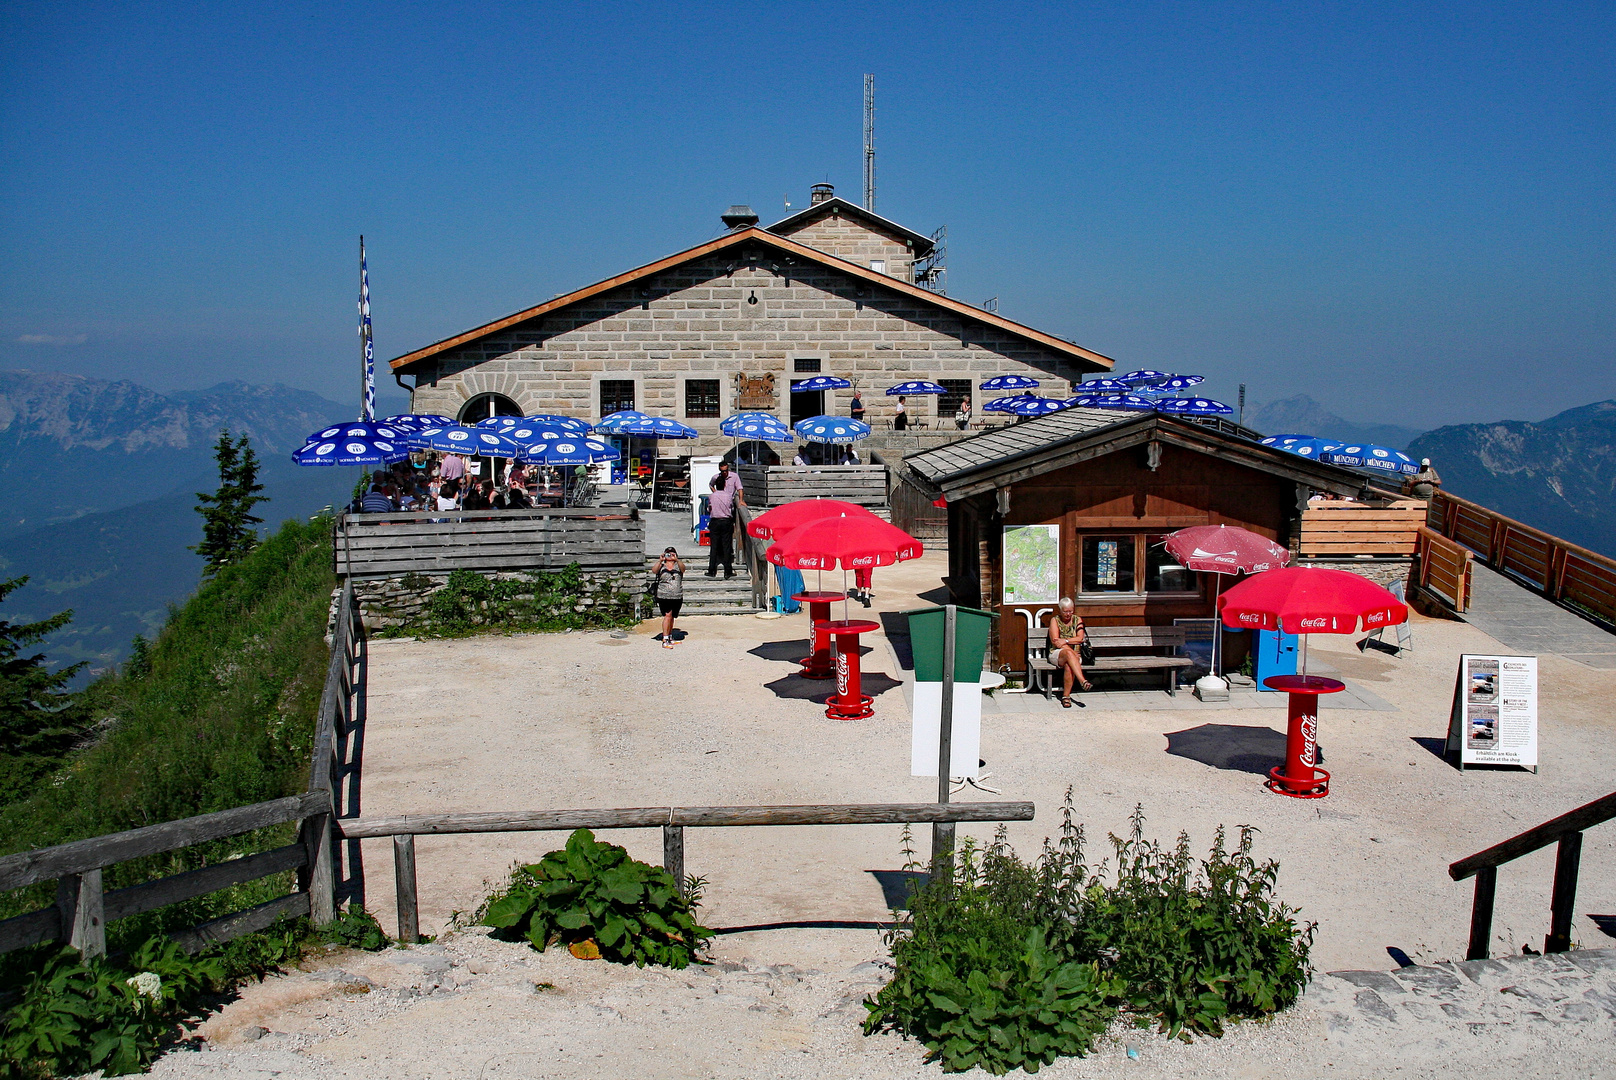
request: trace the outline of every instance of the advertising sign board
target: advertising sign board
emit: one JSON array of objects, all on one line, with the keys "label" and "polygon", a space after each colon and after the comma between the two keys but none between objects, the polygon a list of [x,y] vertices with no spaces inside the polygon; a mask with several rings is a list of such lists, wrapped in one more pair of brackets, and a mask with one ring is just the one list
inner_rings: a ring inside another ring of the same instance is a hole
[{"label": "advertising sign board", "polygon": [[1537,710],[1538,678],[1537,657],[1467,654],[1460,656],[1445,753],[1462,769],[1469,764],[1512,765],[1537,770],[1538,715]]}]

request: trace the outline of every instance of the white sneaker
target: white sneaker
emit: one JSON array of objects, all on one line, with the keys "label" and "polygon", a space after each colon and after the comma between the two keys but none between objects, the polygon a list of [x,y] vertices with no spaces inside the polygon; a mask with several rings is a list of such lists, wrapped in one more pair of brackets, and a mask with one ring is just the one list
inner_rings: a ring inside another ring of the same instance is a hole
[{"label": "white sneaker", "polygon": [[665,638],[661,646],[666,649],[670,649],[674,648],[674,642],[671,636]]}]

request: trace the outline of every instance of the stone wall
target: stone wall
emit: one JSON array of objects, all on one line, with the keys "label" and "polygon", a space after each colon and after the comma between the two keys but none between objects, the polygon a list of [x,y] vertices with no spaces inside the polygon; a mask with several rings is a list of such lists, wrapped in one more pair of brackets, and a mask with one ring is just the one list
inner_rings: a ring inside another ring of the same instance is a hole
[{"label": "stone wall", "polygon": [[1305,567],[1340,569],[1355,573],[1387,588],[1394,582],[1401,581],[1407,583],[1413,560],[1407,557],[1378,557],[1367,559],[1358,559],[1350,557],[1314,557],[1299,559],[1294,565]]},{"label": "stone wall", "polygon": [[868,268],[873,260],[881,260],[885,265],[883,272],[902,281],[913,283],[913,253],[905,241],[876,232],[860,223],[831,213],[795,230],[784,232],[790,239]]},{"label": "stone wall", "polygon": [[[430,573],[353,581],[354,592],[361,609],[365,625],[370,631],[379,631],[401,626],[419,619],[430,597],[445,587],[449,576],[444,573]],[[573,606],[574,612],[583,613],[595,608],[616,604],[638,611],[648,575],[644,569],[625,568],[610,570],[586,570],[582,572],[583,594]],[[528,580],[527,574],[519,572],[488,572],[481,575],[492,580]],[[626,605],[620,598],[625,595],[630,598]]]}]

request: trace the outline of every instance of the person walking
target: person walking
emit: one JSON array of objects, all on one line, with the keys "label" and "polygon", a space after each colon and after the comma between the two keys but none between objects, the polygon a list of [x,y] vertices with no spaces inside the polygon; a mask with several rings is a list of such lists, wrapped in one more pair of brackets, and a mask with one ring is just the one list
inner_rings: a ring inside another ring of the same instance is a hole
[{"label": "person walking", "polygon": [[862,422],[865,416],[865,408],[859,391],[855,389],[850,404],[850,415],[851,419]]},{"label": "person walking", "polygon": [[711,578],[716,577],[719,564],[723,563],[726,579],[734,578],[732,545],[736,505],[745,506],[744,493],[739,478],[732,472],[728,461],[720,461],[718,473],[710,480],[709,507],[709,538],[710,544],[709,567],[704,576]]},{"label": "person walking", "polygon": [[675,639],[674,622],[682,607],[683,581],[686,565],[679,557],[675,548],[669,545],[662,555],[655,572],[653,590],[658,609],[662,616],[662,648],[673,649]]},{"label": "person walking", "polygon": [[955,418],[956,425],[959,430],[964,430],[968,429],[971,417],[971,405],[969,397],[962,400]]}]

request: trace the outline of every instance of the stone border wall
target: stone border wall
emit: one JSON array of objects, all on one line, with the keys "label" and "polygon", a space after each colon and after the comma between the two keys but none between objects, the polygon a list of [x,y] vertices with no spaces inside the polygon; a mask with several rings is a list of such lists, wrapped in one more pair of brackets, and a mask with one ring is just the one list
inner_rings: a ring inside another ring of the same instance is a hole
[{"label": "stone border wall", "polygon": [[[413,573],[394,577],[353,580],[353,589],[367,629],[377,631],[402,626],[420,617],[431,597],[447,585],[448,573]],[[647,573],[642,567],[604,570],[583,570],[584,594],[573,606],[573,612],[582,613],[593,608],[623,603],[613,597],[627,597],[627,612],[638,613],[645,591]],[[482,572],[481,576],[493,580],[525,580],[528,574],[521,572]],[[532,594],[524,594],[521,598],[531,599]]]},{"label": "stone border wall", "polygon": [[1359,559],[1348,556],[1310,557],[1296,559],[1291,565],[1303,567],[1340,569],[1360,575],[1388,589],[1396,581],[1408,582],[1414,559],[1410,557],[1376,557],[1368,559]]}]

